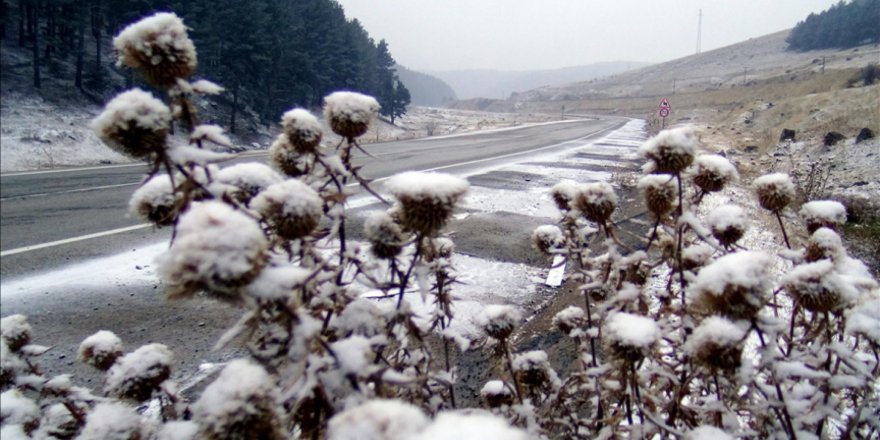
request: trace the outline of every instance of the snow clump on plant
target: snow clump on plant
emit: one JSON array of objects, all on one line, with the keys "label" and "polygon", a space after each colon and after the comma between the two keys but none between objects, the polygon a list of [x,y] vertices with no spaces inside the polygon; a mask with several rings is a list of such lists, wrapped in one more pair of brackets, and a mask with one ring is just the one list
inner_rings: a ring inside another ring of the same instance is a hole
[{"label": "snow clump on plant", "polygon": [[586,314],[583,308],[576,306],[568,306],[555,315],[552,322],[557,329],[564,334],[569,335],[575,330],[583,328],[586,326],[587,322]]},{"label": "snow clump on plant", "polygon": [[607,320],[604,327],[604,333],[607,337],[607,343],[610,353],[619,360],[627,362],[636,362],[644,357],[647,351],[660,337],[660,328],[654,320],[643,316],[627,313],[613,313]]},{"label": "snow clump on plant", "polygon": [[652,174],[641,177],[637,186],[643,193],[647,209],[658,218],[661,218],[670,212],[675,206],[675,202],[678,192],[674,176],[667,174]]},{"label": "snow clump on plant", "polygon": [[503,405],[511,405],[514,401],[514,392],[506,383],[501,380],[490,380],[481,388],[480,395],[489,407],[493,408],[497,408]]},{"label": "snow clump on plant", "polygon": [[199,425],[200,429],[198,438],[211,439],[242,438],[281,439],[286,438],[282,425],[282,418],[277,405],[278,391],[275,381],[262,367],[242,359],[232,361],[223,369],[218,378],[205,389],[199,399],[192,405],[193,421]]},{"label": "snow clump on plant", "polygon": [[216,182],[221,183],[221,191],[230,195],[235,199],[242,203],[248,204],[253,197],[270,186],[283,181],[284,179],[281,175],[265,164],[253,162],[236,164],[222,169],[216,176]]},{"label": "snow clump on plant", "polygon": [[124,28],[113,40],[113,45],[119,56],[117,64],[140,70],[151,84],[160,88],[165,88],[176,84],[177,80],[187,78],[195,71],[197,63],[196,51],[192,40],[188,37],[187,29],[180,18],[175,13],[159,13],[144,18]]},{"label": "snow clump on plant", "polygon": [[235,301],[240,299],[239,289],[252,281],[264,266],[266,258],[267,241],[261,229],[255,220],[221,202],[192,202],[190,209],[181,216],[177,229],[177,236],[169,249],[158,258],[158,274],[168,288],[168,296],[172,298],[186,297],[204,289],[221,299]]},{"label": "snow clump on plant", "polygon": [[136,159],[143,159],[148,158],[152,155],[161,153],[165,148],[167,135],[170,127],[171,113],[168,107],[161,101],[148,92],[136,88],[119,94],[106,104],[103,111],[91,122],[91,127],[103,142],[117,152]]},{"label": "snow clump on plant", "polygon": [[322,214],[323,203],[317,192],[307,185],[296,179],[290,179],[270,186],[256,196],[251,203],[252,207],[259,212],[272,224],[279,236],[288,239],[297,239],[306,236],[318,225]]},{"label": "snow clump on plant", "polygon": [[418,435],[411,437],[411,440],[448,440],[483,439],[527,440],[531,438],[526,432],[517,428],[510,426],[505,419],[486,412],[461,413],[455,412],[441,412],[431,424]]},{"label": "snow clump on plant", "polygon": [[476,324],[489,336],[500,341],[506,340],[512,333],[515,328],[522,320],[522,316],[518,310],[514,307],[509,305],[489,305],[483,309],[476,319]]},{"label": "snow clump on plant", "polygon": [[543,225],[536,228],[531,235],[533,245],[538,250],[544,254],[551,254],[562,248],[565,242],[564,235],[559,227],[554,225]]},{"label": "snow clump on plant", "polygon": [[10,350],[16,352],[29,343],[31,339],[32,329],[30,325],[27,321],[27,317],[20,314],[14,314],[0,319],[0,336]]},{"label": "snow clump on plant", "polygon": [[417,434],[429,425],[430,421],[418,408],[402,401],[377,399],[343,411],[335,415],[329,420],[327,435],[327,440],[386,440],[407,439]]},{"label": "snow clump on plant", "polygon": [[698,310],[708,315],[717,314],[733,319],[751,319],[768,300],[767,293],[771,286],[770,271],[773,261],[772,257],[766,253],[755,251],[742,251],[722,256],[700,271],[688,290]]},{"label": "snow clump on plant", "polygon": [[283,113],[281,121],[281,126],[289,141],[296,151],[300,153],[312,153],[319,144],[323,135],[323,130],[320,123],[316,117],[307,110],[300,108],[296,108]]},{"label": "snow clump on plant", "polygon": [[660,173],[679,174],[693,163],[696,145],[696,135],[690,127],[683,127],[662,131],[644,143],[639,149],[639,154],[651,161],[642,168],[645,173]]},{"label": "snow clump on plant", "polygon": [[382,259],[390,259],[394,258],[401,252],[402,248],[406,241],[404,233],[400,225],[396,223],[388,213],[379,211],[371,214],[366,220],[364,224],[364,234],[371,245],[370,251],[375,256]]},{"label": "snow clump on plant", "polygon": [[447,222],[456,204],[466,192],[469,186],[466,180],[448,174],[416,172],[405,172],[391,177],[384,186],[398,199],[400,223],[407,230],[425,235],[429,235],[441,229]]},{"label": "snow clump on plant", "polygon": [[21,425],[25,431],[32,431],[39,424],[40,414],[40,410],[36,403],[31,399],[25,396],[19,389],[14,388],[0,393],[0,420],[5,425]]},{"label": "snow clump on plant", "polygon": [[149,399],[156,388],[170,377],[173,358],[172,352],[163,344],[154,343],[143,346],[134,351],[118,359],[108,371],[105,384],[105,390],[108,394],[140,402]]},{"label": "snow clump on plant", "polygon": [[729,248],[739,240],[744,234],[748,227],[748,219],[745,212],[741,207],[734,205],[723,205],[712,210],[708,216],[707,221],[713,236],[724,246]]},{"label": "snow clump on plant", "polygon": [[580,187],[575,200],[575,205],[579,211],[581,211],[587,219],[603,225],[607,223],[617,206],[618,199],[612,186],[606,182],[595,182]]},{"label": "snow clump on plant", "polygon": [[369,124],[381,107],[375,98],[360,93],[340,91],[332,93],[324,98],[324,114],[326,119],[335,133],[347,139],[351,140],[362,135],[367,131]]},{"label": "snow clump on plant", "polygon": [[837,310],[843,305],[855,299],[858,293],[853,286],[836,271],[834,263],[829,260],[823,259],[816,261],[796,266],[782,278],[781,282],[788,293],[794,297],[799,305],[812,312],[827,312]]},{"label": "snow clump on plant", "polygon": [[171,178],[166,174],[157,174],[150,178],[133,193],[129,201],[129,212],[150,222],[159,227],[172,225],[176,217],[178,199],[175,193]]},{"label": "snow clump on plant", "polygon": [[86,423],[77,440],[126,440],[150,438],[154,428],[153,424],[144,420],[136,413],[134,408],[118,402],[98,403],[86,418]]},{"label": "snow clump on plant", "polygon": [[735,438],[727,433],[723,430],[715,427],[706,425],[707,426],[700,426],[688,432],[684,437],[685,440],[735,440]]},{"label": "snow clump on plant", "polygon": [[101,330],[83,340],[79,347],[78,353],[80,360],[100,370],[108,370],[123,353],[123,344],[120,338],[110,331]]},{"label": "snow clump on plant", "polygon": [[698,364],[713,370],[732,370],[739,366],[743,343],[747,332],[742,328],[726,318],[718,316],[712,316],[703,320],[684,345],[684,352]]},{"label": "snow clump on plant", "polygon": [[795,194],[795,187],[788,175],[783,173],[773,173],[759,177],[753,181],[752,185],[757,195],[759,203],[763,208],[773,212],[779,212],[787,206],[794,200]]},{"label": "snow clump on plant", "polygon": [[833,228],[838,225],[846,223],[847,217],[846,209],[843,204],[836,201],[826,200],[810,201],[802,205],[799,214],[806,224],[807,230],[811,234],[821,227]]},{"label": "snow clump on plant", "polygon": [[705,192],[717,192],[724,188],[725,185],[738,181],[739,175],[735,167],[725,158],[718,155],[708,154],[704,154],[697,157],[693,177],[693,181],[699,188]]}]

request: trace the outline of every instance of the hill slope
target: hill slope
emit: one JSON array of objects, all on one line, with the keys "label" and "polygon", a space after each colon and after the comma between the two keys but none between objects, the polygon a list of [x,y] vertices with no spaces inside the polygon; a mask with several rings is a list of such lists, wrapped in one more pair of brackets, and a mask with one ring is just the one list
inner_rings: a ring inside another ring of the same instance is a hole
[{"label": "hill slope", "polygon": [[454,101],[457,99],[456,93],[447,83],[440,79],[430,75],[414,71],[397,64],[396,69],[399,79],[409,91],[411,95],[411,104],[423,106],[442,106]]}]

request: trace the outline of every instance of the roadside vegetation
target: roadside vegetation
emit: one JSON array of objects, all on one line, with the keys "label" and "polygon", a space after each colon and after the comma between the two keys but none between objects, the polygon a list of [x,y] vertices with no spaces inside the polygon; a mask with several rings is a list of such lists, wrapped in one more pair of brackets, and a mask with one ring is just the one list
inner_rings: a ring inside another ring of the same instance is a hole
[{"label": "roadside vegetation", "polygon": [[[231,142],[220,127],[198,122],[198,100],[223,89],[214,83],[190,78],[197,59],[194,43],[176,14],[156,14],[124,28],[113,41],[122,64],[139,73],[161,96],[136,88],[115,96],[91,125],[109,148],[152,165],[150,176],[131,198],[131,213],[175,232],[169,247],[156,263],[169,300],[186,300],[198,295],[244,306],[246,311],[216,345],[243,344],[250,356],[232,361],[198,395],[188,400],[173,381],[174,355],[161,342],[130,349],[109,330],[83,340],[79,359],[106,373],[101,390],[78,387],[68,375],[45,377],[39,371],[39,334],[22,315],[4,316],[0,330],[3,438],[156,439],[327,438],[331,439],[636,438],[730,439],[735,438],[873,438],[880,432],[877,378],[880,371],[880,290],[864,263],[850,256],[837,233],[848,217],[844,205],[827,199],[806,203],[792,216],[797,187],[791,176],[776,172],[751,181],[752,198],[776,221],[780,253],[749,249],[741,240],[752,224],[740,201],[701,213],[701,203],[741,178],[737,168],[722,155],[700,154],[699,138],[688,127],[662,131],[639,148],[645,162],[638,185],[652,221],[647,235],[635,246],[624,244],[613,218],[621,203],[611,185],[563,182],[549,189],[561,215],[557,224],[538,227],[532,236],[536,251],[565,260],[581,298],[554,316],[554,330],[578,347],[571,365],[553,365],[544,350],[521,350],[516,335],[525,317],[507,305],[487,306],[477,321],[483,337],[469,339],[454,330],[456,279],[453,241],[445,227],[469,186],[465,179],[437,173],[404,173],[390,178],[382,195],[350,161],[381,106],[374,97],[352,92],[332,92],[323,98],[324,116],[341,141],[327,147],[319,120],[305,108],[289,109],[280,120],[282,129],[270,151],[271,164],[217,165],[230,156],[212,149]],[[458,361],[464,351],[486,352],[495,378],[483,384],[479,398],[457,395]],[[346,237],[347,208],[355,185],[385,204],[364,223],[365,244]],[[168,147],[171,121],[189,132],[190,145]]]}]

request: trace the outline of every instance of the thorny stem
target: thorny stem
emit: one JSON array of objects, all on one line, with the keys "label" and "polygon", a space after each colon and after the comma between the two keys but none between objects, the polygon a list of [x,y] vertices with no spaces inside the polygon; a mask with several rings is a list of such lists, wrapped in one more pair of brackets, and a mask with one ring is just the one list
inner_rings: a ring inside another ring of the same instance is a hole
[{"label": "thorny stem", "polygon": [[418,261],[421,256],[421,246],[420,244],[423,238],[424,237],[419,236],[416,240],[416,250],[414,254],[413,259],[407,270],[405,274],[401,279],[399,288],[397,305],[396,306],[396,310],[400,310],[403,301],[405,290],[408,284],[413,271]]},{"label": "thorny stem", "polygon": [[[791,439],[796,440],[796,434],[794,430],[793,424],[781,387],[775,377],[775,373],[771,371],[771,376],[773,380],[777,398],[781,404],[781,408],[784,418],[783,426]],[[760,341],[762,348],[766,350],[767,346],[765,340],[762,330],[758,327],[756,322],[753,321],[752,325],[755,329]]]},{"label": "thorny stem", "polygon": [[504,352],[509,373],[514,384],[515,390],[517,397],[518,402],[522,405],[523,401],[521,387],[513,369],[512,358],[509,345],[507,340],[502,341]]},{"label": "thorny stem", "polygon": [[789,250],[792,249],[786,230],[784,224],[782,220],[780,211],[776,210],[778,211],[774,211],[776,217],[780,226],[783,236],[786,245]]}]

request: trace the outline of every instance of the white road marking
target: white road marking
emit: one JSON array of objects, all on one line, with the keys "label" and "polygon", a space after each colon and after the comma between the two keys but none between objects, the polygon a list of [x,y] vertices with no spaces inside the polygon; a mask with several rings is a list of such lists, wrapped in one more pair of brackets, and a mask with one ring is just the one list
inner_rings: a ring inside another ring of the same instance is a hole
[{"label": "white road marking", "polygon": [[0,198],[0,201],[22,198],[37,197],[47,196],[52,195],[85,192],[96,190],[107,189],[121,187],[140,185],[142,182],[135,182],[131,183],[107,185],[93,187],[68,190],[56,192],[51,192],[19,195],[8,197]]},{"label": "white road marking", "polygon": [[4,257],[8,256],[32,251],[81,241],[137,230],[147,228],[153,226],[152,224],[142,224],[105,231],[54,241],[12,249],[0,252],[0,257]]},{"label": "white road marking", "polygon": [[74,168],[67,168],[48,170],[33,171],[13,172],[0,174],[0,178],[7,177],[11,177],[46,174],[52,174],[68,172],[88,171],[119,168],[138,167],[146,167],[145,163],[140,162],[132,164],[108,165]]}]

